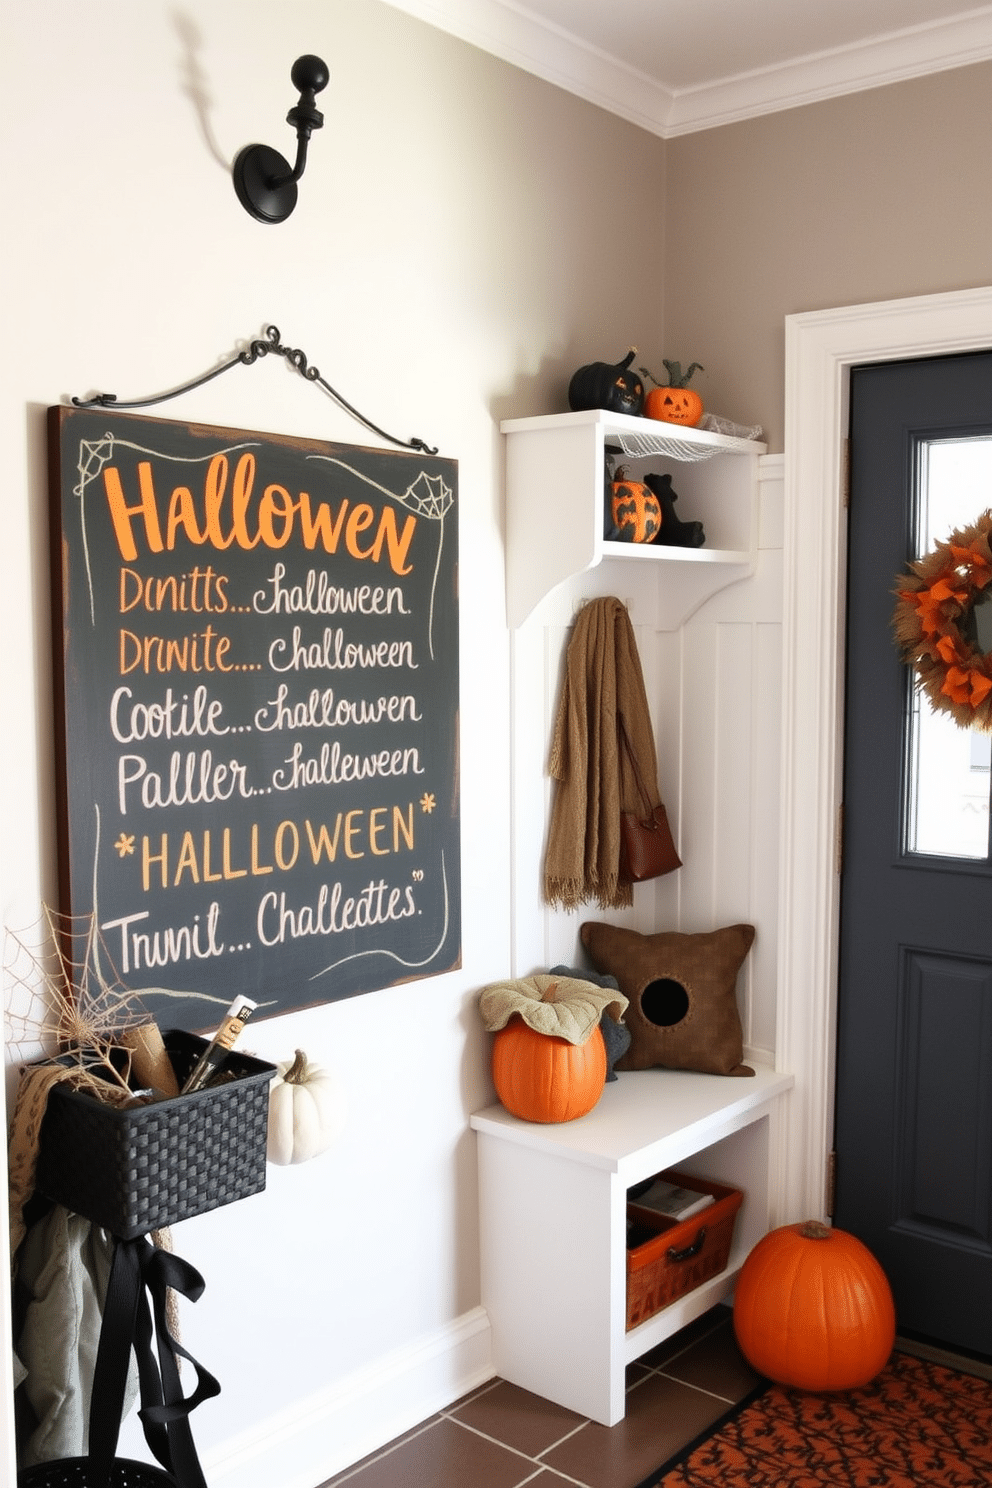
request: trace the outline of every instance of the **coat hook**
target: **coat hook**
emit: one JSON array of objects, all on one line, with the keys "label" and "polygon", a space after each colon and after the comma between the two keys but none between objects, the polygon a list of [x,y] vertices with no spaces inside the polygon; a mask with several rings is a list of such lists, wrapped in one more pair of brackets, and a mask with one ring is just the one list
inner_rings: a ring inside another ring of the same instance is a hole
[{"label": "coat hook", "polygon": [[236,157],[233,168],[234,185],[239,199],[248,213],[259,221],[272,224],[286,221],[297,203],[297,183],[304,171],[311,132],[323,126],[323,114],[316,108],[315,95],[326,87],[329,80],[329,71],[324,61],[315,55],[307,54],[297,59],[291,70],[291,80],[300,93],[299,102],[287,113],[287,122],[295,126],[298,142],[295,166],[291,169],[287,161],[279,152],[264,145],[254,144],[244,147]]}]

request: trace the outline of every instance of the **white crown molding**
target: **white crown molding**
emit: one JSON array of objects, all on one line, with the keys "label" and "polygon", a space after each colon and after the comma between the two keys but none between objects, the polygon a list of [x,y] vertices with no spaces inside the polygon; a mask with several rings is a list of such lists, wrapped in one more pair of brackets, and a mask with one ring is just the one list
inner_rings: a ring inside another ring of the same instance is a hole
[{"label": "white crown molding", "polygon": [[992,58],[992,7],[987,6],[963,16],[878,37],[864,43],[824,51],[781,64],[676,93],[664,136],[670,137],[963,66]]},{"label": "white crown molding", "polygon": [[384,0],[388,4],[666,139],[891,83],[992,59],[992,4],[959,16],[873,38],[864,43],[831,49],[687,89],[673,89],[560,28],[538,18],[511,0]]},{"label": "white crown molding", "polygon": [[505,0],[385,0],[386,4],[419,19],[656,134],[665,134],[665,124],[674,102],[674,93],[660,83],[560,28],[535,17]]}]

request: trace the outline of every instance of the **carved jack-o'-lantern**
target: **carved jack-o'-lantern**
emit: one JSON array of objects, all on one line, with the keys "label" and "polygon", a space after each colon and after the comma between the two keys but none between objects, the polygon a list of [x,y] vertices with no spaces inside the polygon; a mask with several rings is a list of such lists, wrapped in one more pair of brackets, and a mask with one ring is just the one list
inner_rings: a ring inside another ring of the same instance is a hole
[{"label": "carved jack-o'-lantern", "polygon": [[613,529],[609,535],[613,540],[637,543],[646,543],[655,539],[661,528],[662,514],[659,498],[646,484],[626,479],[624,467],[620,467],[610,485],[610,512]]},{"label": "carved jack-o'-lantern", "polygon": [[569,384],[568,395],[569,406],[574,412],[599,408],[617,413],[639,415],[643,409],[644,391],[643,382],[631,365],[637,349],[632,347],[618,364],[595,362],[579,368],[574,374]]},{"label": "carved jack-o'-lantern", "polygon": [[[685,426],[696,426],[703,413],[703,402],[698,393],[686,386],[695,370],[704,370],[699,363],[691,363],[684,375],[679,363],[665,359],[664,364],[669,375],[669,382],[664,385],[657,385],[647,393],[644,403],[644,414],[648,417]],[[657,382],[646,369],[641,369],[653,382]]]},{"label": "carved jack-o'-lantern", "polygon": [[650,390],[646,397],[644,411],[646,416],[658,420],[676,423],[685,426],[696,426],[703,412],[702,400],[696,391],[686,387],[660,387]]}]

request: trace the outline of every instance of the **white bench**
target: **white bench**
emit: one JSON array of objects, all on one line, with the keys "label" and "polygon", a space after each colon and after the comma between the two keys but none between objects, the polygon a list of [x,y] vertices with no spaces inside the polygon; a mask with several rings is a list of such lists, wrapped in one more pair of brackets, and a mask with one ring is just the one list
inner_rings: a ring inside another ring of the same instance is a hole
[{"label": "white bench", "polygon": [[[779,1099],[793,1085],[793,1076],[758,1068],[754,1078],[725,1077],[659,1069],[624,1073],[608,1084],[592,1113],[563,1124],[528,1123],[514,1117],[498,1104],[470,1117],[478,1136],[482,1299],[491,1323],[495,1372],[501,1377],[608,1427],[623,1419],[626,1366],[732,1292],[741,1264],[769,1227],[769,1128]],[[632,1184],[674,1165],[744,1190],[727,1269],[627,1333],[626,1329],[626,1191]]]}]

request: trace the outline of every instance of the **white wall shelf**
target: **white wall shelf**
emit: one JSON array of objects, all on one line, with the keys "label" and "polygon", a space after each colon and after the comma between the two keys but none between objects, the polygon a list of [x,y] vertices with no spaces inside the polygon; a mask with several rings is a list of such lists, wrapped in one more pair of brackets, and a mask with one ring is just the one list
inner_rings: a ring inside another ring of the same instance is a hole
[{"label": "white wall shelf", "polygon": [[[779,1098],[793,1086],[793,1076],[759,1068],[753,1078],[734,1078],[659,1069],[624,1073],[606,1086],[597,1106],[585,1117],[563,1124],[534,1124],[517,1119],[497,1104],[471,1117],[478,1135],[482,1252],[482,1300],[491,1322],[495,1369],[498,1376],[610,1427],[623,1418],[625,1367],[730,1293],[745,1256],[767,1231],[769,1220],[769,1125]],[[745,1198],[737,1217],[730,1259],[725,1271],[628,1332],[626,1328],[626,1191],[632,1184],[674,1165],[743,1189]]]},{"label": "white wall shelf", "polygon": [[[507,614],[509,626],[515,630],[547,595],[569,578],[605,563],[655,563],[659,577],[659,625],[674,630],[708,597],[753,571],[756,549],[757,457],[765,452],[765,444],[637,417],[594,410],[505,421],[500,426],[507,439]],[[703,521],[707,543],[698,549],[612,542],[603,537],[607,446],[620,446],[620,459],[635,480],[648,470],[672,474],[680,519]]]}]

